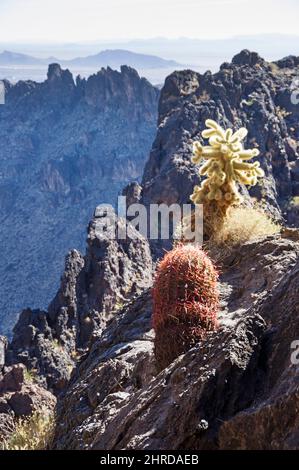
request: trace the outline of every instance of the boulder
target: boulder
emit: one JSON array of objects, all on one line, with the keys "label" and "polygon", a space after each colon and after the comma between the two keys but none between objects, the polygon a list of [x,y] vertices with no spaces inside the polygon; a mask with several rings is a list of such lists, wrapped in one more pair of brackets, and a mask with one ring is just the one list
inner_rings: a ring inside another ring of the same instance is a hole
[{"label": "boulder", "polygon": [[5,367],[3,375],[0,379],[0,441],[7,439],[13,432],[18,419],[31,416],[34,412],[45,413],[53,412],[56,404],[56,400],[55,396],[34,382],[34,377],[27,373],[24,364],[16,364],[10,367]]},{"label": "boulder", "polygon": [[49,392],[43,388],[37,385],[33,384],[25,384],[20,391],[13,393],[9,398],[8,402],[13,412],[16,417],[28,416],[32,415],[36,411],[41,411],[46,409],[50,410],[54,409],[56,404],[56,400],[54,396]]},{"label": "boulder", "polygon": [[15,392],[20,391],[24,382],[25,378],[25,373],[26,367],[22,364],[16,364],[6,370],[0,382],[0,395],[9,392]]}]

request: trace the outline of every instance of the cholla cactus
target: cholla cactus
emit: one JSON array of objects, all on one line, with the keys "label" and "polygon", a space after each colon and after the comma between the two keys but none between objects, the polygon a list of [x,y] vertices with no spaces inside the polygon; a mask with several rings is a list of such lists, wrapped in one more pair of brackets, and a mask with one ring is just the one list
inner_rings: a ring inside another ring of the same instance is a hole
[{"label": "cholla cactus", "polygon": [[259,162],[250,163],[246,162],[259,154],[258,149],[245,150],[241,141],[246,137],[247,131],[244,127],[233,133],[232,129],[223,130],[215,121],[208,119],[206,122],[207,129],[202,132],[202,136],[209,139],[209,146],[202,146],[199,141],[194,143],[194,154],[192,161],[197,164],[202,160],[206,160],[199,170],[199,175],[207,177],[200,186],[195,186],[191,199],[196,204],[203,204],[207,202],[215,201],[224,213],[232,205],[241,203],[242,199],[236,183],[240,183],[251,186],[254,186],[257,182],[258,177],[263,177],[264,173],[260,166]]}]

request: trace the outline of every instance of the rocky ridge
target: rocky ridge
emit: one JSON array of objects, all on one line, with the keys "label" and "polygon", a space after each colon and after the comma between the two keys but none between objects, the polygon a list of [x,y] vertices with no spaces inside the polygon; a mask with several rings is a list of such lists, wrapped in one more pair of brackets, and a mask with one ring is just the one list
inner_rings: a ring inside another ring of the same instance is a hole
[{"label": "rocky ridge", "polygon": [[[160,96],[159,108],[158,131],[145,169],[141,186],[140,201],[147,206],[152,203],[188,203],[194,187],[199,182],[197,171],[190,158],[194,139],[202,141],[201,132],[205,127],[205,120],[211,118],[225,128],[233,128],[246,127],[249,132],[245,145],[249,148],[259,147],[260,153],[258,159],[266,175],[261,184],[249,190],[250,195],[258,201],[275,218],[299,226],[299,208],[294,202],[299,195],[299,128],[298,124],[299,106],[291,101],[295,82],[299,72],[297,59],[292,57],[273,63],[268,63],[256,53],[245,50],[234,57],[231,63],[225,63],[220,67],[220,71],[214,74],[209,71],[202,75],[193,71],[174,72],[166,80]],[[158,255],[165,246],[165,242],[155,244]]]},{"label": "rocky ridge", "polygon": [[[99,237],[95,226],[100,215],[97,210],[89,228],[88,250],[84,258],[76,251],[69,255],[60,290],[47,312],[22,313],[6,355],[6,361],[38,364],[40,377],[44,385],[54,389],[58,396],[57,419],[53,449],[215,449],[299,449],[298,422],[298,364],[292,360],[293,342],[299,338],[298,314],[299,238],[298,229],[283,228],[280,234],[254,240],[234,249],[222,262],[219,287],[221,294],[220,329],[209,336],[158,374],[153,353],[153,332],[151,328],[151,257],[148,242],[140,236],[129,242]],[[198,138],[207,116],[224,124],[247,125],[272,156],[267,160],[260,159],[267,175],[263,196],[259,188],[250,190],[255,197],[262,199],[265,209],[281,220],[285,209],[296,220],[296,212],[288,205],[291,197],[296,196],[296,181],[293,170],[297,163],[297,153],[277,153],[277,141],[286,146],[287,138],[281,131],[284,119],[279,118],[279,125],[273,129],[268,122],[258,125],[260,118],[272,120],[280,113],[272,107],[273,89],[257,98],[257,109],[253,112],[228,107],[226,86],[219,86],[223,70],[239,71],[243,82],[247,76],[250,91],[258,74],[265,87],[291,80],[296,71],[289,57],[273,67],[256,54],[244,51],[221,68],[219,79],[209,75],[201,76],[190,71],[175,73],[167,79],[160,101],[159,129],[143,179],[143,185],[131,184],[124,191],[132,202],[187,202],[197,177],[190,162],[191,138]],[[61,378],[57,371],[66,369],[52,361],[50,373],[42,367],[47,364],[48,338],[60,341],[57,356],[73,361],[68,376]],[[206,100],[206,93],[197,97],[196,90],[208,78],[216,98]],[[152,243],[152,252],[156,257],[165,245]],[[139,279],[136,273],[142,274],[138,288],[133,287],[132,280]],[[119,303],[115,291],[125,299],[124,306]],[[229,95],[231,101],[238,96],[235,89]],[[22,343],[28,331],[30,344]],[[284,187],[284,178],[288,175],[289,188]],[[229,111],[237,118],[228,122]],[[102,281],[106,274],[108,265],[108,283]],[[86,315],[91,328],[85,326]],[[119,269],[120,256],[124,265]],[[279,162],[280,172],[275,169]]]},{"label": "rocky ridge", "polygon": [[[128,305],[95,341],[89,352],[80,362],[63,397],[58,404],[58,415],[54,448],[91,449],[294,449],[299,447],[297,410],[298,404],[298,365],[291,362],[293,341],[298,338],[298,270],[299,236],[297,230],[283,229],[281,234],[253,241],[233,250],[221,266],[220,288],[222,301],[220,316],[220,330],[180,357],[163,371],[157,374],[153,352],[153,332],[151,328],[151,298],[147,292]],[[131,185],[125,191],[135,203],[187,202],[197,178],[194,168],[190,162],[192,140],[197,139],[207,117],[213,118],[225,126],[245,126],[249,129],[248,144],[259,145],[261,152],[260,162],[266,173],[264,188],[251,188],[250,194],[262,202],[265,209],[277,219],[292,218],[297,224],[296,211],[289,202],[297,195],[298,129],[296,117],[299,111],[291,102],[291,84],[297,72],[296,63],[288,58],[276,64],[268,64],[255,53],[243,51],[213,76],[208,72],[202,76],[191,71],[173,73],[167,80],[160,96],[158,132],[144,174],[142,186]],[[153,252],[156,257],[166,245],[152,243]],[[142,376],[137,364],[142,364]],[[103,376],[108,386],[103,387]],[[69,410],[75,410],[71,417]]]},{"label": "rocky ridge", "polygon": [[80,361],[63,399],[59,402],[55,444],[54,448],[119,450],[124,449],[254,449],[298,448],[298,366],[291,364],[291,344],[298,336],[299,236],[297,231],[297,241],[277,236],[251,242],[236,250],[225,260],[220,281],[221,300],[220,329],[172,363],[167,369],[157,375],[153,350],[153,331],[151,327],[151,297],[147,292],[124,308],[92,346],[88,354]]},{"label": "rocky ridge", "polygon": [[157,107],[159,91],[133,69],[124,65],[119,72],[106,68],[86,79],[74,78],[68,70],[62,70],[58,64],[49,65],[47,81],[41,83],[19,81],[14,85],[6,81],[6,104],[0,107],[0,137],[1,141],[0,176],[0,236],[2,262],[0,268],[1,285],[0,290],[0,325],[2,333],[10,331],[20,310],[28,306],[45,309],[58,288],[58,280],[63,268],[63,257],[72,248],[84,250],[84,231],[98,202],[115,204],[118,193],[131,180],[141,178],[144,165],[156,131]]},{"label": "rocky ridge", "polygon": [[[103,210],[95,210],[95,216],[89,225],[86,254],[84,258],[78,251],[74,250],[66,257],[65,273],[62,277],[60,289],[46,311],[26,309],[21,313],[13,332],[13,338],[6,351],[6,364],[24,363],[29,371],[34,371],[43,386],[58,394],[65,388],[77,359],[87,349],[94,334],[99,334],[110,320],[124,304],[150,286],[152,282],[152,260],[148,243],[132,226],[128,231],[128,235],[124,240],[111,239],[109,233],[102,231]],[[114,220],[116,228],[123,229],[125,222],[112,212],[111,216]]]}]

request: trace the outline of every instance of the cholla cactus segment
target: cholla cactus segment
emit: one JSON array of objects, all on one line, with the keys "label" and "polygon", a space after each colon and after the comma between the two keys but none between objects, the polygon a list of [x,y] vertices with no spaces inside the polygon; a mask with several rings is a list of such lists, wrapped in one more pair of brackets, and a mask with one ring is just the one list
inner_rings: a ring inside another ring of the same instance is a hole
[{"label": "cholla cactus segment", "polygon": [[247,136],[247,131],[244,127],[233,133],[232,129],[224,130],[214,121],[209,118],[206,122],[207,129],[202,132],[203,138],[209,139],[209,146],[202,146],[200,142],[195,142],[194,145],[192,161],[196,164],[203,163],[199,171],[199,175],[207,177],[200,186],[195,186],[191,199],[195,204],[199,204],[210,201],[217,201],[218,205],[227,208],[231,205],[241,203],[241,196],[238,190],[237,183],[253,186],[257,183],[259,177],[263,177],[264,173],[260,166],[259,162],[249,163],[247,161],[259,155],[259,151],[256,149],[245,150],[241,141]]}]

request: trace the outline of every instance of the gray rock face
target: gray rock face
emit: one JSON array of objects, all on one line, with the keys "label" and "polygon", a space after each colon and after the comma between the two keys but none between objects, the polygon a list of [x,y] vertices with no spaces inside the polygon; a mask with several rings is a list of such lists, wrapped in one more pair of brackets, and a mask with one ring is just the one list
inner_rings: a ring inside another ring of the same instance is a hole
[{"label": "gray rock face", "polygon": [[[35,369],[43,383],[58,395],[57,422],[53,449],[174,449],[298,449],[298,365],[292,360],[293,342],[299,339],[298,305],[299,291],[299,234],[297,229],[283,229],[281,234],[250,242],[233,250],[222,263],[220,280],[221,306],[218,331],[210,333],[192,349],[179,357],[167,368],[158,373],[153,352],[154,333],[151,327],[152,307],[151,303],[152,263],[148,242],[131,228],[125,240],[111,238],[109,231],[102,230],[104,221],[103,208],[98,207],[88,230],[88,248],[84,258],[76,250],[69,254],[60,289],[47,312],[26,310],[22,313],[6,355],[12,363],[21,362]],[[255,188],[251,194],[264,201],[266,209],[279,219],[290,199],[297,194],[293,168],[297,158],[298,128],[295,109],[289,114],[281,113],[277,107],[283,98],[281,88],[290,82],[296,71],[283,63],[273,68],[257,55],[244,50],[229,64],[224,64],[218,74],[202,76],[191,71],[175,73],[167,79],[160,102],[159,131],[144,175],[142,187],[134,183],[127,186],[124,192],[132,202],[157,203],[187,202],[198,177],[190,161],[192,140],[198,137],[206,118],[211,117],[224,125],[245,126],[250,130],[248,145],[258,142],[264,156],[260,159],[267,176],[263,190]],[[112,213],[110,217],[118,231],[124,230],[124,222]],[[165,245],[156,243],[153,247],[156,256]]]},{"label": "gray rock face", "polygon": [[45,308],[57,290],[59,277],[63,269],[63,256],[72,248],[83,249],[85,228],[96,205],[101,202],[114,204],[118,193],[130,181],[141,178],[144,166],[156,131],[157,107],[159,91],[129,67],[122,67],[121,72],[103,69],[86,80],[78,78],[75,83],[70,71],[62,70],[58,64],[51,64],[49,68],[47,80],[43,83],[19,82],[15,85],[6,82],[6,105],[0,107],[0,239],[1,245],[0,330],[6,333],[14,323],[18,312],[28,306],[35,308]]},{"label": "gray rock face", "polygon": [[221,300],[220,329],[176,360],[157,376],[152,344],[153,336],[150,323],[151,309],[150,297],[145,294],[129,304],[94,343],[89,353],[80,363],[65,394],[58,404],[58,418],[54,448],[85,449],[246,449],[290,449],[299,448],[297,407],[298,403],[298,366],[291,364],[291,342],[299,336],[298,309],[299,254],[298,233],[292,232],[292,240],[285,234],[246,244],[234,252],[225,260],[220,281]]},{"label": "gray rock face", "polygon": [[[146,292],[123,309],[113,320],[101,336],[95,338],[88,354],[76,368],[64,397],[61,401],[58,410],[59,415],[55,443],[55,448],[64,449],[89,449],[97,432],[104,433],[106,426],[135,392],[139,391],[155,376],[155,366],[153,352],[153,333],[150,326],[151,308],[151,300],[150,293]],[[71,418],[70,410],[73,410]]]},{"label": "gray rock face", "polygon": [[[97,209],[88,229],[87,250],[84,258],[76,249],[67,256],[65,270],[58,293],[50,304],[47,311],[26,309],[21,314],[13,332],[13,338],[7,350],[6,364],[23,363],[30,369],[36,370],[40,383],[59,394],[66,386],[78,355],[86,350],[94,334],[99,334],[116,312],[133,297],[152,285],[152,260],[148,242],[132,227],[127,227],[127,236],[122,239],[111,239],[109,232],[102,232],[104,219]],[[124,229],[126,223],[112,212],[111,216],[116,230]]]},{"label": "gray rock face", "polygon": [[[201,132],[205,127],[205,120],[211,117],[226,128],[245,126],[249,131],[246,146],[251,147],[258,146],[261,152],[258,158],[266,175],[260,185],[250,189],[251,196],[257,198],[274,217],[281,220],[283,217],[295,225],[299,226],[298,211],[292,204],[292,198],[299,195],[297,176],[299,130],[298,122],[299,106],[293,104],[291,98],[293,81],[298,75],[299,70],[296,62],[272,64],[266,62],[255,53],[244,51],[234,57],[232,63],[224,63],[217,74],[207,72],[203,75],[192,71],[175,72],[167,78],[161,93],[159,105],[159,127],[143,177],[141,202],[147,205],[154,203],[188,203],[195,184],[199,183],[197,170],[191,161],[193,140],[202,141]],[[154,244],[158,254],[168,245],[164,242]]]}]

